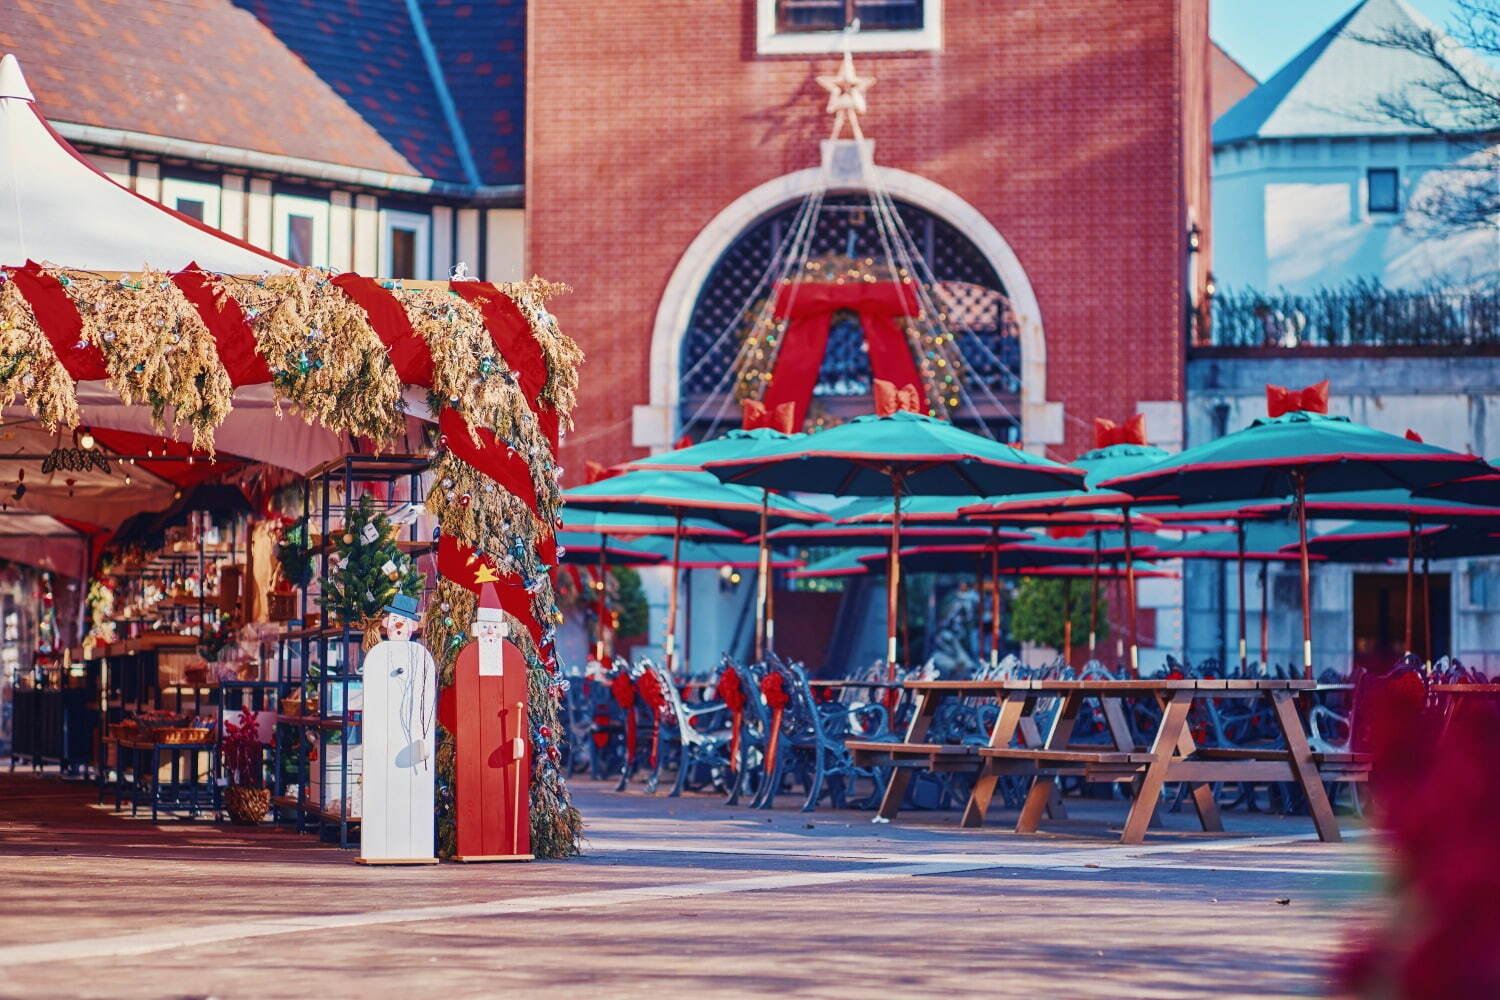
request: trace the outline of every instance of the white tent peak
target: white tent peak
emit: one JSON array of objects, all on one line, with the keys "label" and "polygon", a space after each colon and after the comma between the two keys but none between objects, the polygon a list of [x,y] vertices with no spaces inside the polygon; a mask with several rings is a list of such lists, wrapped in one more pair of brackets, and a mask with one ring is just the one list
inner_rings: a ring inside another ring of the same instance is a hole
[{"label": "white tent peak", "polygon": [[35,98],[26,81],[15,54],[7,53],[0,60],[0,99],[13,99],[34,103]]}]

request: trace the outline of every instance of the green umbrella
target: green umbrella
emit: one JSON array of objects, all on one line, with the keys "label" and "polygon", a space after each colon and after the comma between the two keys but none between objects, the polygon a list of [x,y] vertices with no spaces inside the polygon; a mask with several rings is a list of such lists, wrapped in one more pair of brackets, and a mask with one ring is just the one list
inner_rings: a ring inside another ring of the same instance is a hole
[{"label": "green umbrella", "polygon": [[[787,441],[804,435],[791,435],[769,428],[734,429],[718,438],[626,463],[626,469],[649,469],[694,472],[702,471],[703,462],[733,458],[742,458],[778,448]],[[774,598],[771,586],[770,543],[765,540],[769,519],[770,491],[762,489],[761,494],[761,517],[758,525],[759,553],[756,606],[755,661],[762,662],[766,648],[774,648]]]},{"label": "green umbrella", "polygon": [[1446,526],[1431,525],[1413,530],[1408,523],[1391,521],[1353,524],[1312,538],[1307,543],[1309,552],[1345,562],[1382,561],[1406,556],[1408,562],[1405,642],[1407,654],[1413,653],[1413,561],[1418,554],[1422,560],[1423,589],[1427,628],[1424,658],[1430,666],[1432,649],[1430,611],[1430,560],[1478,557],[1500,554],[1500,537],[1469,524]]},{"label": "green umbrella", "polygon": [[[1390,489],[1319,494],[1305,497],[1304,506],[1308,517],[1363,521],[1404,520],[1406,527],[1406,652],[1411,653],[1415,571],[1420,526],[1465,525],[1477,527],[1489,524],[1500,530],[1500,508],[1414,495],[1404,489]],[[1282,517],[1296,514],[1295,499],[1289,497],[1267,503],[1246,505],[1247,516]],[[1500,502],[1500,492],[1490,498],[1491,502]]]},{"label": "green umbrella", "polygon": [[[562,512],[563,521],[562,530],[589,533],[602,533],[612,537],[669,536],[678,531],[678,520],[673,516],[580,509],[565,505]],[[683,537],[703,539],[711,538],[727,541],[737,541],[743,538],[742,533],[706,517],[685,517],[680,521]]]},{"label": "green umbrella", "polygon": [[[743,533],[757,529],[764,520],[817,522],[828,520],[827,515],[784,497],[769,497],[762,491],[723,482],[706,472],[639,469],[564,491],[563,500],[577,509],[609,511],[622,514],[668,516],[679,522],[690,516],[705,516]],[[672,670],[675,653],[679,573],[674,553],[670,585],[664,661],[668,671]],[[673,531],[674,552],[681,546],[682,531]]]},{"label": "green umbrella", "polygon": [[[1021,496],[992,498],[963,508],[962,512],[970,518],[997,524],[1025,524],[1040,523],[1052,526],[1075,526],[1091,528],[1117,525],[1125,531],[1127,627],[1129,638],[1129,664],[1132,675],[1137,674],[1139,653],[1135,621],[1135,585],[1132,574],[1133,560],[1129,558],[1131,534],[1137,522],[1131,513],[1129,504],[1117,502],[1118,494],[1097,489],[1100,482],[1148,467],[1168,457],[1168,452],[1156,446],[1134,443],[1120,443],[1097,448],[1079,457],[1073,464],[1087,473],[1083,489]],[[1091,621],[1096,619],[1099,586],[1091,586]],[[1085,502],[1102,500],[1116,501],[1111,503]],[[1100,562],[1096,559],[1094,565],[1097,571]]]},{"label": "green umbrella", "polygon": [[1500,503],[1500,468],[1492,464],[1489,470],[1440,483],[1417,491],[1421,496],[1482,505]]},{"label": "green umbrella", "polygon": [[[1149,558],[1215,559],[1236,561],[1238,572],[1238,650],[1242,673],[1248,668],[1245,564],[1247,560],[1261,563],[1298,560],[1298,553],[1285,551],[1286,546],[1297,547],[1297,531],[1285,522],[1246,521],[1237,518],[1234,530],[1195,533],[1175,542],[1150,547],[1145,551]],[[1261,573],[1260,663],[1264,666],[1268,658],[1268,578],[1263,566]]]},{"label": "green umbrella", "polygon": [[1100,489],[1117,490],[1147,502],[1198,502],[1293,497],[1299,528],[1303,609],[1303,655],[1305,676],[1312,677],[1310,573],[1306,552],[1306,498],[1309,494],[1397,488],[1414,491],[1451,478],[1488,471],[1481,459],[1390,434],[1318,412],[1297,410],[1254,421],[1249,427],[1179,453],[1147,469],[1100,482]]},{"label": "green umbrella", "polygon": [[780,449],[760,456],[705,463],[705,468],[725,481],[750,484],[783,492],[827,493],[840,496],[892,496],[894,509],[887,588],[887,665],[891,677],[896,671],[901,498],[907,495],[987,496],[1081,486],[1083,472],[959,429],[943,421],[916,413],[898,412],[888,416],[866,416],[804,438],[785,442]]}]

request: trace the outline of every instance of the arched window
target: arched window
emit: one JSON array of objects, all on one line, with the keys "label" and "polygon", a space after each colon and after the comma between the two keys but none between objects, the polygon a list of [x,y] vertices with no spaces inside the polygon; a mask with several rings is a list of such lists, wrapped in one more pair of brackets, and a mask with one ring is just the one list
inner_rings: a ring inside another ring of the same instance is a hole
[{"label": "arched window", "polygon": [[[965,403],[952,414],[956,423],[973,428],[982,421],[998,440],[1018,439],[1020,346],[1004,288],[993,266],[970,240],[946,221],[909,203],[895,201],[901,220],[936,282],[932,297],[949,312],[967,372]],[[681,429],[700,439],[738,425],[733,364],[749,326],[745,317],[758,311],[755,296],[764,294],[768,270],[775,267],[801,203],[788,203],[751,225],[725,250],[699,291],[679,359]],[[860,323],[853,313],[836,314],[813,400],[813,415],[842,420],[871,411],[871,376]],[[823,199],[807,256],[887,261],[892,258],[866,194],[830,194]]]}]

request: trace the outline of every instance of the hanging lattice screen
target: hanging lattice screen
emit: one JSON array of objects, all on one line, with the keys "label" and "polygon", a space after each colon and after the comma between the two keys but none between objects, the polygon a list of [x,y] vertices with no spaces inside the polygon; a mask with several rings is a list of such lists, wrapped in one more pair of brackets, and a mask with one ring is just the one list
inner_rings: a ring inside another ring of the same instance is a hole
[{"label": "hanging lattice screen", "polygon": [[[1007,401],[1019,391],[1020,347],[1005,307],[1004,289],[995,271],[974,244],[950,224],[914,206],[897,201],[896,206],[914,243],[937,281],[933,296],[948,309],[971,378],[983,383],[989,394]],[[733,383],[732,365],[739,347],[744,316],[757,310],[754,299],[786,238],[799,206],[791,203],[749,228],[725,251],[700,292],[682,347],[680,362],[683,424],[703,423],[706,402],[731,391]],[[884,260],[890,259],[866,195],[828,195],[823,201],[808,256]],[[858,397],[870,394],[870,370],[858,321],[851,313],[836,316],[814,398]],[[969,414],[967,419],[996,421],[1001,414]]]}]

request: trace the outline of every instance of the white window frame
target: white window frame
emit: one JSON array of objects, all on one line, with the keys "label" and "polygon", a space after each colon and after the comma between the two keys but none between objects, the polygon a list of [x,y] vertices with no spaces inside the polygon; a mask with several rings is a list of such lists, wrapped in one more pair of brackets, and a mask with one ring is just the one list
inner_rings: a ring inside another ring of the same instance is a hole
[{"label": "white window frame", "polygon": [[[428,280],[431,276],[431,216],[426,214],[388,209],[380,209],[380,233],[379,270],[380,276],[390,278],[404,278],[414,280]],[[414,252],[416,274],[397,276],[393,274],[393,256],[394,242],[391,235],[393,229],[410,229],[416,233]]]},{"label": "white window frame", "polygon": [[162,197],[161,204],[176,211],[178,198],[202,202],[204,207],[203,224],[216,229],[220,228],[221,219],[222,189],[218,184],[169,177],[161,180]]},{"label": "white window frame", "polygon": [[313,221],[313,259],[309,262],[310,266],[327,267],[330,259],[329,222],[329,203],[324,200],[278,193],[272,196],[272,251],[277,255],[289,259],[289,216],[296,215],[312,217]]},{"label": "white window frame", "polygon": [[942,49],[943,0],[924,0],[923,27],[917,30],[903,30],[858,32],[848,36],[842,31],[778,33],[776,29],[776,0],[757,0],[757,52],[764,55],[842,53],[847,41],[850,51],[857,53],[935,51]]}]

